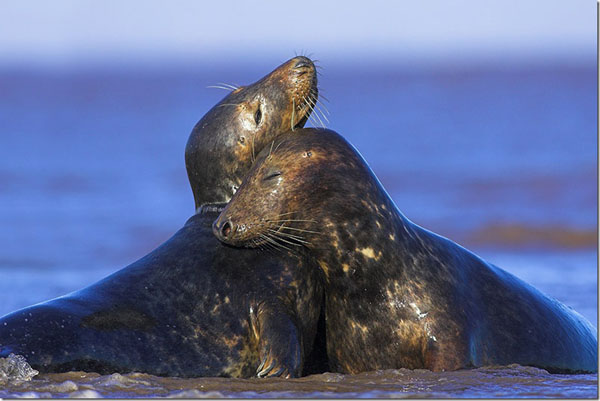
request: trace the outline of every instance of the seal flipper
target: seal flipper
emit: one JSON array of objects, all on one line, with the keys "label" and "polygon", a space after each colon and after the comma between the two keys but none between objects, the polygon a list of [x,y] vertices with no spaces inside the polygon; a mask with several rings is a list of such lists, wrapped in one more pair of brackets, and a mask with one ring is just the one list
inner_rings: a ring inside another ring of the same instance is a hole
[{"label": "seal flipper", "polygon": [[299,336],[298,328],[289,315],[282,307],[281,303],[264,301],[255,303],[250,307],[250,320],[252,330],[258,341],[259,356],[261,362],[257,370],[257,377],[274,377],[279,376],[287,378],[300,376],[302,369],[302,346]]}]

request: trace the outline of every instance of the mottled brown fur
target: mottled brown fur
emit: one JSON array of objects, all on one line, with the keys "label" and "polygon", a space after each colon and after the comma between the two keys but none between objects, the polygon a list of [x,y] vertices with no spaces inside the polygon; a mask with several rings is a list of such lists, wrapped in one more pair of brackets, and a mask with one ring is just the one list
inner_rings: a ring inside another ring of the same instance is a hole
[{"label": "mottled brown fur", "polygon": [[316,259],[326,278],[327,349],[333,370],[350,373],[387,368],[427,368],[433,370],[452,370],[492,364],[516,363],[544,368],[554,372],[597,372],[597,342],[595,330],[582,316],[449,240],[421,228],[402,215],[359,153],[339,135],[329,130],[303,129],[301,135],[284,135],[262,152],[238,191],[213,225],[213,231],[220,240],[235,246],[258,246],[284,244],[290,247],[308,248]]}]

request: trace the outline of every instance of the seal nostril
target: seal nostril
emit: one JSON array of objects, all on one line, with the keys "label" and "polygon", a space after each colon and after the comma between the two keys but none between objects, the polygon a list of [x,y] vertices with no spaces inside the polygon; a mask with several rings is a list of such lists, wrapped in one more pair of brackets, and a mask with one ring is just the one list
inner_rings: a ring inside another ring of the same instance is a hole
[{"label": "seal nostril", "polygon": [[231,232],[231,224],[228,222],[226,222],[223,226],[221,231],[223,236],[223,237],[227,237]]},{"label": "seal nostril", "polygon": [[300,58],[296,63],[294,67],[296,69],[298,69],[306,67],[311,67],[313,63],[312,62],[311,60],[305,57],[300,57]]}]

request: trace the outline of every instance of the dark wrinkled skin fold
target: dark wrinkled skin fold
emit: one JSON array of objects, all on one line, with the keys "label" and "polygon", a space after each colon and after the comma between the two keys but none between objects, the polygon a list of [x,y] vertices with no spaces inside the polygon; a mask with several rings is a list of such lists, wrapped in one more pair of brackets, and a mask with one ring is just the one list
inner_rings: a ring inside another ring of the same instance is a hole
[{"label": "dark wrinkled skin fold", "polygon": [[200,376],[251,377],[256,375],[294,377],[306,372],[321,372],[327,369],[324,337],[322,276],[310,256],[289,251],[242,250],[224,245],[212,236],[211,225],[249,168],[255,155],[284,131],[302,127],[313,107],[304,100],[317,96],[315,67],[309,59],[296,56],[256,83],[233,91],[199,121],[190,135],[186,149],[186,165],[198,212],[167,241],[143,258],[93,285],[59,298],[16,311],[0,318],[0,358],[13,353],[25,356],[30,365],[41,372],[91,371],[102,374],[140,372],[163,376],[195,377]]},{"label": "dark wrinkled skin fold", "polygon": [[424,368],[437,371],[516,363],[542,368],[554,373],[597,372],[597,334],[593,326],[578,313],[507,272],[485,261],[466,249],[413,223],[402,215],[359,153],[337,133],[329,130],[303,129],[293,135],[282,135],[275,142],[273,150],[264,149],[238,191],[213,225],[213,232],[220,240],[233,246],[246,247],[263,246],[269,235],[271,241],[295,241],[314,256],[325,277],[327,348],[331,370],[347,373],[396,368]]}]

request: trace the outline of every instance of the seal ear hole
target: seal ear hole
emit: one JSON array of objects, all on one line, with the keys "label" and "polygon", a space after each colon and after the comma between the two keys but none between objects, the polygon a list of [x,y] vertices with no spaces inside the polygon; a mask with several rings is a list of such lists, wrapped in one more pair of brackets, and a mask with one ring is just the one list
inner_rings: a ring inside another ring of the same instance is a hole
[{"label": "seal ear hole", "polygon": [[245,136],[240,136],[239,139],[238,139],[241,144],[244,144],[246,139]]},{"label": "seal ear hole", "polygon": [[259,125],[262,119],[262,113],[259,104],[259,106],[256,111],[254,115],[254,117],[256,125]]}]

